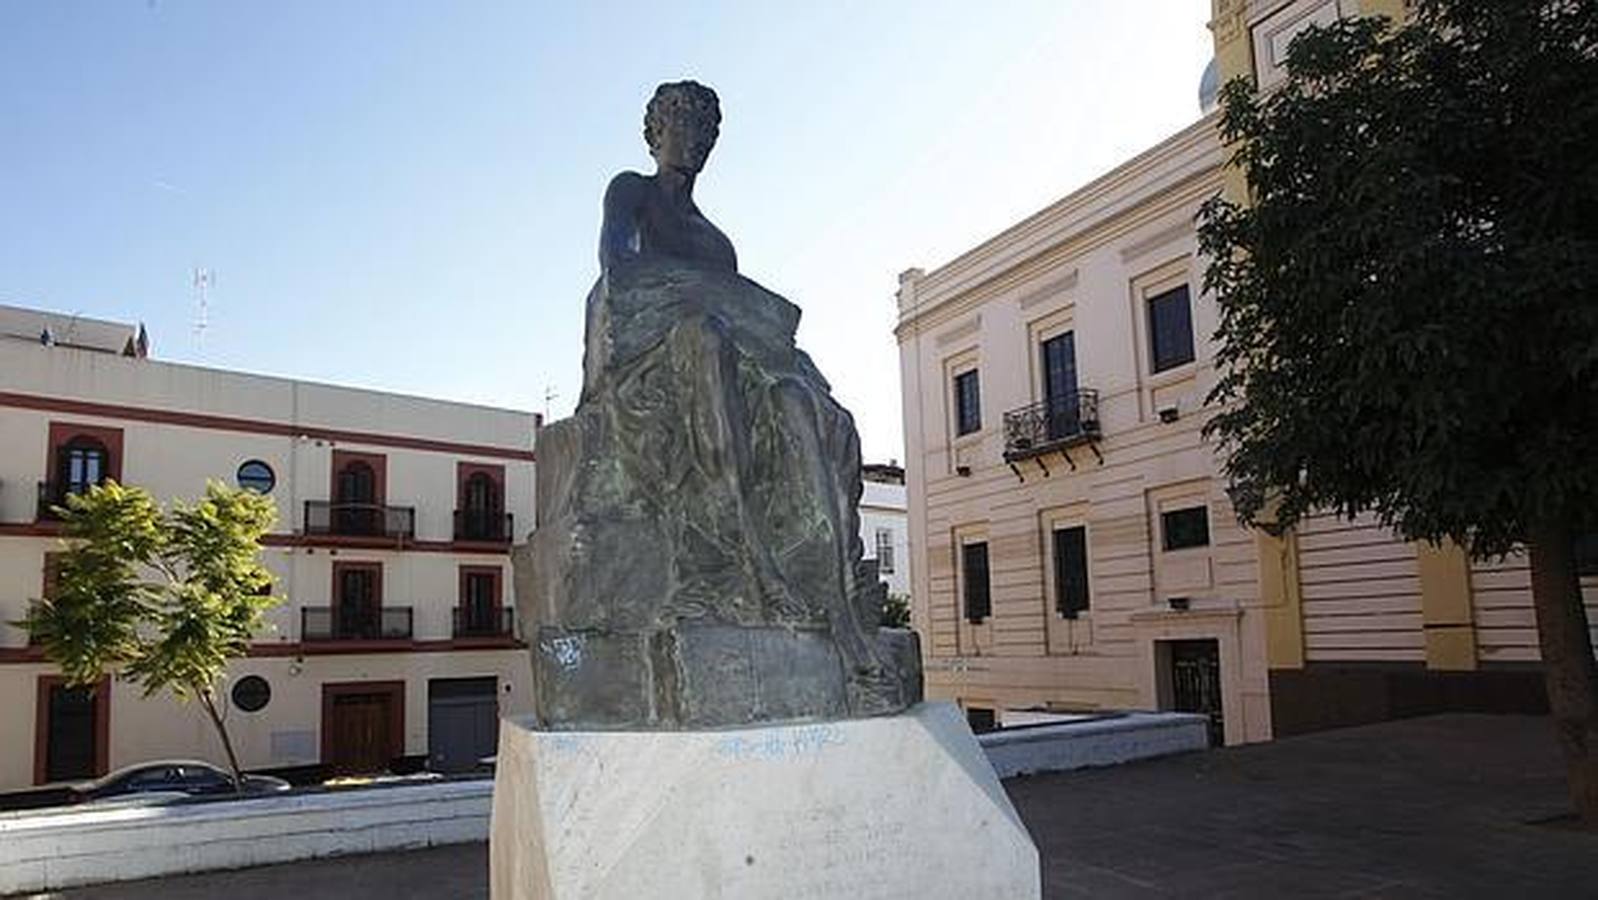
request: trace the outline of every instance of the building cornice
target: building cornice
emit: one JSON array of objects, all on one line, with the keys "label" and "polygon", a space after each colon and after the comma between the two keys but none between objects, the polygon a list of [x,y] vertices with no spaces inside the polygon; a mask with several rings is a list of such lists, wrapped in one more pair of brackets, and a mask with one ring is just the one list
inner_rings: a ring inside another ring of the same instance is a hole
[{"label": "building cornice", "polygon": [[1052,242],[1040,242],[1029,255],[1007,258],[1007,266],[983,273],[983,277],[971,280],[954,292],[919,303],[913,311],[906,314],[895,328],[895,335],[901,343],[912,336],[924,333],[979,308],[1000,294],[1050,277],[1057,271],[1072,272],[1077,259],[1094,249],[1167,217],[1173,212],[1219,191],[1223,185],[1221,167],[1217,165],[1188,172],[1183,179],[1161,185],[1161,189],[1139,197],[1135,205],[1116,209],[1084,227],[1067,230]]},{"label": "building cornice", "polygon": [[1189,180],[1198,171],[1220,168],[1224,160],[1216,128],[1219,114],[1211,113],[1169,138],[932,271],[907,273],[905,289],[912,293],[910,304],[901,306],[901,327],[922,317],[954,297],[995,278],[1060,243],[1071,240],[1146,202],[1151,196],[1170,189],[1174,180],[1164,176],[1175,174],[1175,184]]},{"label": "building cornice", "polygon": [[448,453],[458,455],[497,458],[528,462],[535,462],[534,450],[449,441],[404,435],[347,430],[304,424],[97,402],[58,397],[0,391],[0,406],[88,416],[175,425],[206,429],[290,437],[301,437],[328,441]]}]

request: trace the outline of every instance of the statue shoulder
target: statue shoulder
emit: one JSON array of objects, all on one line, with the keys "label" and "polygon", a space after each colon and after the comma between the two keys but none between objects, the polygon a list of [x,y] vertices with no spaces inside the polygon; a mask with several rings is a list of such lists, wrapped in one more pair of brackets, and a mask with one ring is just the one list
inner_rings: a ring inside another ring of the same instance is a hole
[{"label": "statue shoulder", "polygon": [[644,191],[648,188],[649,178],[639,173],[631,171],[623,171],[614,176],[607,187],[604,197],[604,204],[608,208],[618,205],[630,205]]}]

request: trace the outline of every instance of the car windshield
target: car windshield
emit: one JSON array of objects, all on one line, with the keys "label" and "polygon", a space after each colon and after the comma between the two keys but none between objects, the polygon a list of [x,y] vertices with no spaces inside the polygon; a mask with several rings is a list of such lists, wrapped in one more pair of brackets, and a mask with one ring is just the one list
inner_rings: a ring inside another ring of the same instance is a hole
[{"label": "car windshield", "polygon": [[221,771],[204,766],[187,765],[182,768],[184,781],[192,786],[201,787],[231,786],[231,779]]},{"label": "car windshield", "polygon": [[132,771],[109,781],[103,788],[114,792],[170,789],[176,782],[176,772],[169,766],[152,766]]}]

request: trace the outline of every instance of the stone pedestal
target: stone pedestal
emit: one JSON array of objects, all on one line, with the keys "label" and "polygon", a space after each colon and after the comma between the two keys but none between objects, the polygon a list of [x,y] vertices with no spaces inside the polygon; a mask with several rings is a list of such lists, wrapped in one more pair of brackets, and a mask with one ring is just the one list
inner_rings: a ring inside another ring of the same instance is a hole
[{"label": "stone pedestal", "polygon": [[514,719],[502,722],[490,839],[491,896],[496,900],[604,898],[878,898],[1023,900],[1041,896],[1038,853],[976,740],[952,703],[924,703],[899,716],[695,732],[547,732]]}]

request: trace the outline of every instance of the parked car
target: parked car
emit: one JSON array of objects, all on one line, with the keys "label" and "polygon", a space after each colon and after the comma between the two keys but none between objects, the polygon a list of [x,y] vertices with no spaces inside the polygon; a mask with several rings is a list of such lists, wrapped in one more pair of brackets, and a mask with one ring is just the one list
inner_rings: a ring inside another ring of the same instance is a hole
[{"label": "parked car", "polygon": [[[233,780],[228,772],[203,761],[181,760],[160,760],[125,767],[93,781],[73,787],[75,801],[82,803],[112,800],[145,799],[156,801],[187,797],[225,795],[234,794]],[[291,787],[288,782],[276,777],[259,775],[244,775],[242,792],[249,797],[288,791]]]}]

